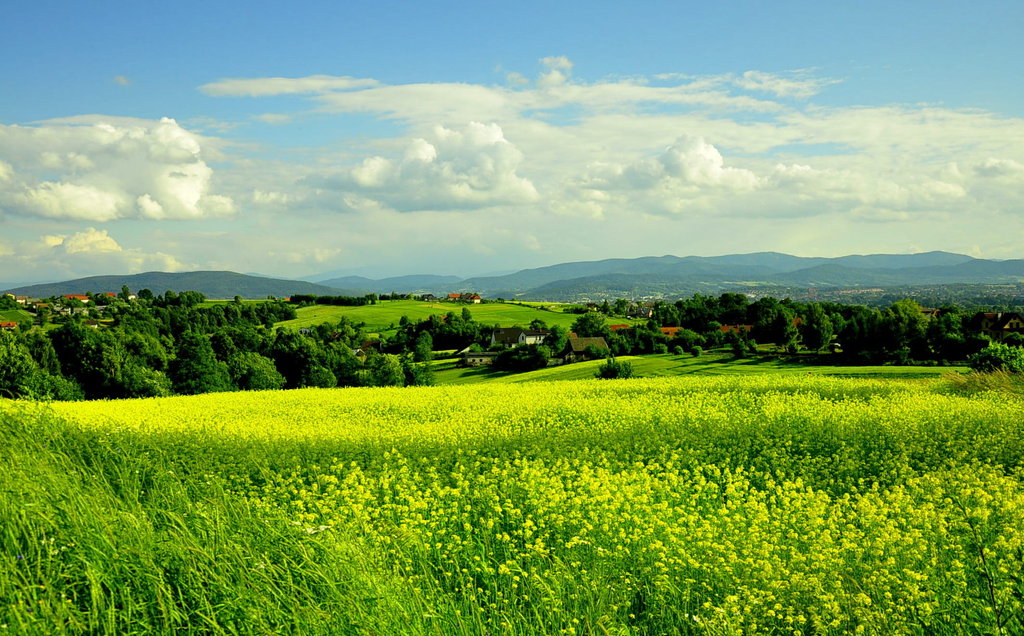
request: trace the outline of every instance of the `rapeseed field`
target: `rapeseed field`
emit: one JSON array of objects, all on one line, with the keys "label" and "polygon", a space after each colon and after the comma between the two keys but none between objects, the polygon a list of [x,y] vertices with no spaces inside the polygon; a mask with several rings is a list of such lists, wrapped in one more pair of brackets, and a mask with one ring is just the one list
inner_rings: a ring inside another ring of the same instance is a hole
[{"label": "rapeseed field", "polygon": [[775,375],[408,388],[322,389],[46,405],[4,402],[0,502],[0,633],[622,634],[1024,634],[1024,401],[998,393],[959,394],[940,381],[863,380]]}]

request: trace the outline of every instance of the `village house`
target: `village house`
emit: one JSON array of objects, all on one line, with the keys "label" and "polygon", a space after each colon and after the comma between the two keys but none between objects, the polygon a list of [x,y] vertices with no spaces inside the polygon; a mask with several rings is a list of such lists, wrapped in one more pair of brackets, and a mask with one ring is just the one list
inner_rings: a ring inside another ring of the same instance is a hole
[{"label": "village house", "polygon": [[466,350],[462,353],[463,365],[469,367],[488,366],[493,364],[494,360],[499,354],[491,351],[478,351],[476,352]]},{"label": "village house", "polygon": [[1024,318],[1018,312],[978,312],[972,319],[972,325],[984,335],[995,341],[1000,341],[1006,338],[1010,333],[1016,333],[1024,335]]},{"label": "village house", "polygon": [[732,324],[728,325],[721,325],[719,328],[722,333],[749,333],[753,330],[753,325],[745,324]]},{"label": "village house", "polygon": [[529,330],[516,327],[512,328],[499,328],[492,331],[490,346],[500,345],[512,347],[534,344],[542,344],[549,333],[547,330]]},{"label": "village house", "polygon": [[428,293],[429,294],[424,294],[420,297],[421,301],[426,302],[433,302],[437,300],[436,296]]},{"label": "village house", "polygon": [[447,296],[447,300],[453,302],[462,302],[474,304],[478,304],[482,302],[482,297],[475,293],[449,293]]},{"label": "village house", "polygon": [[588,350],[595,351],[599,354],[604,355],[610,352],[610,348],[603,337],[569,337],[567,345],[566,351],[563,357],[565,363],[571,363],[587,359],[593,356],[588,355]]},{"label": "village house", "polygon": [[12,321],[0,321],[0,329],[5,330],[15,330],[18,326],[18,322]]}]

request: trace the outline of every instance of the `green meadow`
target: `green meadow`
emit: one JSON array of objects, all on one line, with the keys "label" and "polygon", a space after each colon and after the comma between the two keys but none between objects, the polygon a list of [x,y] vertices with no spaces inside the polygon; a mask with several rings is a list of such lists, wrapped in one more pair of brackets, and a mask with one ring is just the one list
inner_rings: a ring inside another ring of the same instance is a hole
[{"label": "green meadow", "polygon": [[[548,303],[539,306],[504,303],[486,303],[471,305],[443,302],[400,301],[381,301],[376,304],[353,307],[318,305],[298,308],[296,319],[280,322],[277,326],[295,329],[331,322],[337,322],[343,317],[356,322],[364,322],[368,332],[384,332],[398,324],[403,315],[411,321],[422,321],[433,315],[443,315],[451,312],[460,313],[465,307],[470,311],[474,320],[485,325],[512,326],[526,326],[535,319],[543,320],[549,326],[559,325],[568,329],[579,316],[551,310],[560,306]],[[637,321],[623,319],[612,319],[608,324],[632,324]]]},{"label": "green meadow", "polygon": [[[843,366],[787,361],[783,359],[763,357],[735,358],[732,354],[713,351],[700,356],[665,354],[616,357],[618,361],[631,363],[636,377],[649,378],[695,375],[719,376],[762,374],[905,379],[918,378],[937,378],[945,374],[967,372],[967,367],[923,366]],[[466,384],[483,381],[505,383],[580,380],[593,378],[603,359],[551,367],[523,373],[513,373],[485,367],[464,368],[454,359],[434,360],[435,382],[440,385],[453,384]]]}]

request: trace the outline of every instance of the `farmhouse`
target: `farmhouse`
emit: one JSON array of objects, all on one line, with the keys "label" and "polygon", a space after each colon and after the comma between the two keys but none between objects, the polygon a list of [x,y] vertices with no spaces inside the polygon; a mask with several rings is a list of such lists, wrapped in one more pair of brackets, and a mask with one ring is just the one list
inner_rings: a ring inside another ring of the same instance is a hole
[{"label": "farmhouse", "polygon": [[450,293],[446,296],[448,301],[457,302],[462,302],[474,304],[479,304],[482,300],[481,296],[475,293]]},{"label": "farmhouse", "polygon": [[512,328],[499,328],[492,331],[490,346],[501,345],[512,347],[533,344],[542,344],[549,332],[545,330],[527,330],[517,327]]},{"label": "farmhouse", "polygon": [[471,351],[465,351],[463,354],[463,362],[465,366],[470,367],[485,366],[493,364],[494,360],[498,355],[498,352],[484,351],[475,352]]},{"label": "farmhouse", "polygon": [[18,323],[14,321],[2,321],[0,324],[0,329],[5,330],[13,330],[18,327]]},{"label": "farmhouse", "polygon": [[1000,341],[1012,333],[1024,334],[1024,318],[1018,312],[980,312],[972,318],[972,325],[990,339]]},{"label": "farmhouse", "polygon": [[589,337],[585,338],[577,337],[569,337],[564,358],[565,363],[570,363],[586,359],[593,356],[588,355],[588,350],[597,352],[602,355],[606,354],[611,350],[603,337]]}]

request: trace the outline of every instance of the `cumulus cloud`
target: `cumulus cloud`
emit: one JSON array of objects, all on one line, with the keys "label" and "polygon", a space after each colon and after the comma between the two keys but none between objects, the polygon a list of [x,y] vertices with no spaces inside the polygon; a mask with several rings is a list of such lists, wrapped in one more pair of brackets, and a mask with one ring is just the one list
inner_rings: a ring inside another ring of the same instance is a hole
[{"label": "cumulus cloud", "polygon": [[981,177],[992,178],[1009,178],[1024,179],[1024,164],[1010,159],[989,158],[974,167],[974,172]]},{"label": "cumulus cloud", "polygon": [[356,165],[325,175],[319,180],[322,185],[374,201],[400,211],[431,210],[450,208],[485,207],[502,204],[530,203],[539,197],[532,181],[516,174],[523,159],[522,153],[505,138],[501,127],[496,124],[471,123],[462,127],[435,126],[428,138],[414,138],[407,143],[399,157],[371,156]]},{"label": "cumulus cloud", "polygon": [[61,277],[70,278],[94,274],[131,273],[156,270],[165,271],[182,271],[196,268],[194,264],[183,262],[173,255],[157,250],[134,247],[123,247],[104,229],[89,227],[69,234],[42,235],[35,239],[8,242],[4,249],[0,249],[0,266],[11,268],[27,277]]},{"label": "cumulus cloud", "polygon": [[55,219],[72,219],[101,222],[124,218],[167,219],[194,219],[231,214],[235,205],[230,198],[210,193],[213,171],[203,159],[202,139],[166,117],[159,121],[91,118],[76,120],[52,121],[33,126],[0,126],[0,144],[8,161],[0,164],[0,209],[11,213]]},{"label": "cumulus cloud", "polygon": [[275,77],[246,79],[242,78],[224,79],[200,86],[200,90],[208,95],[216,97],[258,97],[320,93],[368,88],[378,85],[378,81],[371,79],[342,76],[316,75],[298,78]]}]

